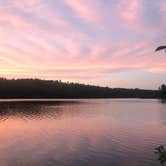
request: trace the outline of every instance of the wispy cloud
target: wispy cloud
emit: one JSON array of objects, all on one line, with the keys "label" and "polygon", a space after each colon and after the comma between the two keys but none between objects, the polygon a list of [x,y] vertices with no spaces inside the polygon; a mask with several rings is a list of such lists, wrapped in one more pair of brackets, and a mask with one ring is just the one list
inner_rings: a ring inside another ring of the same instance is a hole
[{"label": "wispy cloud", "polygon": [[0,43],[0,72],[1,76],[16,77],[36,77],[67,80],[80,81],[86,82],[90,80],[95,83],[95,81],[103,83],[105,79],[102,77],[107,77],[110,81],[117,82],[111,78],[112,73],[119,74],[124,72],[124,80],[125,78],[125,72],[129,73],[134,70],[143,70],[147,72],[158,73],[166,73],[165,53],[154,53],[154,48],[165,41],[166,15],[166,4],[164,0],[153,1],[131,0],[106,1],[94,0],[87,1],[79,0],[50,0],[46,1],[42,0],[31,0],[27,1],[23,0],[6,1],[0,0],[0,34],[1,38]]}]

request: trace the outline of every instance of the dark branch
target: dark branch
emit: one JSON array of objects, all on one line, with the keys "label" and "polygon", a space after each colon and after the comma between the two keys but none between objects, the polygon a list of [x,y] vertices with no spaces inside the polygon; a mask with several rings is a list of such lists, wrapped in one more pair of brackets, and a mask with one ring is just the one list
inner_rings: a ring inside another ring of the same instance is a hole
[{"label": "dark branch", "polygon": [[166,49],[166,46],[160,46],[158,47],[157,47],[155,51],[159,51],[165,49]]}]

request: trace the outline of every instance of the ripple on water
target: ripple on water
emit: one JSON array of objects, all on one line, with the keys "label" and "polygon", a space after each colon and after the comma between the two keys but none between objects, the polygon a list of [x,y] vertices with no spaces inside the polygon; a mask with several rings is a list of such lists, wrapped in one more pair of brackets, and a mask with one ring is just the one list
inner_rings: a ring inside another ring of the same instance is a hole
[{"label": "ripple on water", "polygon": [[27,165],[73,165],[71,166],[80,165],[107,165],[154,166],[158,164],[154,152],[154,148],[161,144],[166,145],[166,104],[162,103],[157,100],[127,99],[115,99],[117,100],[103,99],[83,100],[78,100],[21,100],[23,101],[14,100],[0,101],[0,138],[1,142],[0,147],[0,162],[2,163],[18,165],[22,164]]}]

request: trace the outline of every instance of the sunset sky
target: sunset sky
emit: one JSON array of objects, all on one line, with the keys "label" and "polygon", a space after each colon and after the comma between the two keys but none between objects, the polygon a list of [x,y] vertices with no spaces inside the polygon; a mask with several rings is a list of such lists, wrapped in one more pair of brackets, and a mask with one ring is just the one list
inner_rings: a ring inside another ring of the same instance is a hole
[{"label": "sunset sky", "polygon": [[138,88],[157,89],[162,83],[166,83],[166,53],[163,51],[156,53],[154,51],[157,46],[166,44],[166,0],[0,0],[0,77],[15,78],[38,78],[77,82],[113,87]]}]

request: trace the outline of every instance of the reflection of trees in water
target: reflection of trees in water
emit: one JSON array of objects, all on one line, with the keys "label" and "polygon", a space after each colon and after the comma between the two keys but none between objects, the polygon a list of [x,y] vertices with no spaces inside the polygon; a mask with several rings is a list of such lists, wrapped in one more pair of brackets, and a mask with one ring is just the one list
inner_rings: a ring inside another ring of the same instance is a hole
[{"label": "reflection of trees in water", "polygon": [[160,104],[160,108],[158,112],[160,124],[165,126],[166,124],[166,99],[161,99],[159,100],[158,100]]},{"label": "reflection of trees in water", "polygon": [[159,101],[163,104],[166,104],[166,99],[162,99]]},{"label": "reflection of trees in water", "polygon": [[24,101],[18,102],[20,101],[16,101],[14,102],[0,102],[0,121],[3,121],[9,118],[19,118],[27,120],[30,119],[36,119],[53,118],[57,118],[61,117],[64,112],[64,108],[63,110],[60,106],[68,104],[73,104],[78,102],[70,101]]}]

